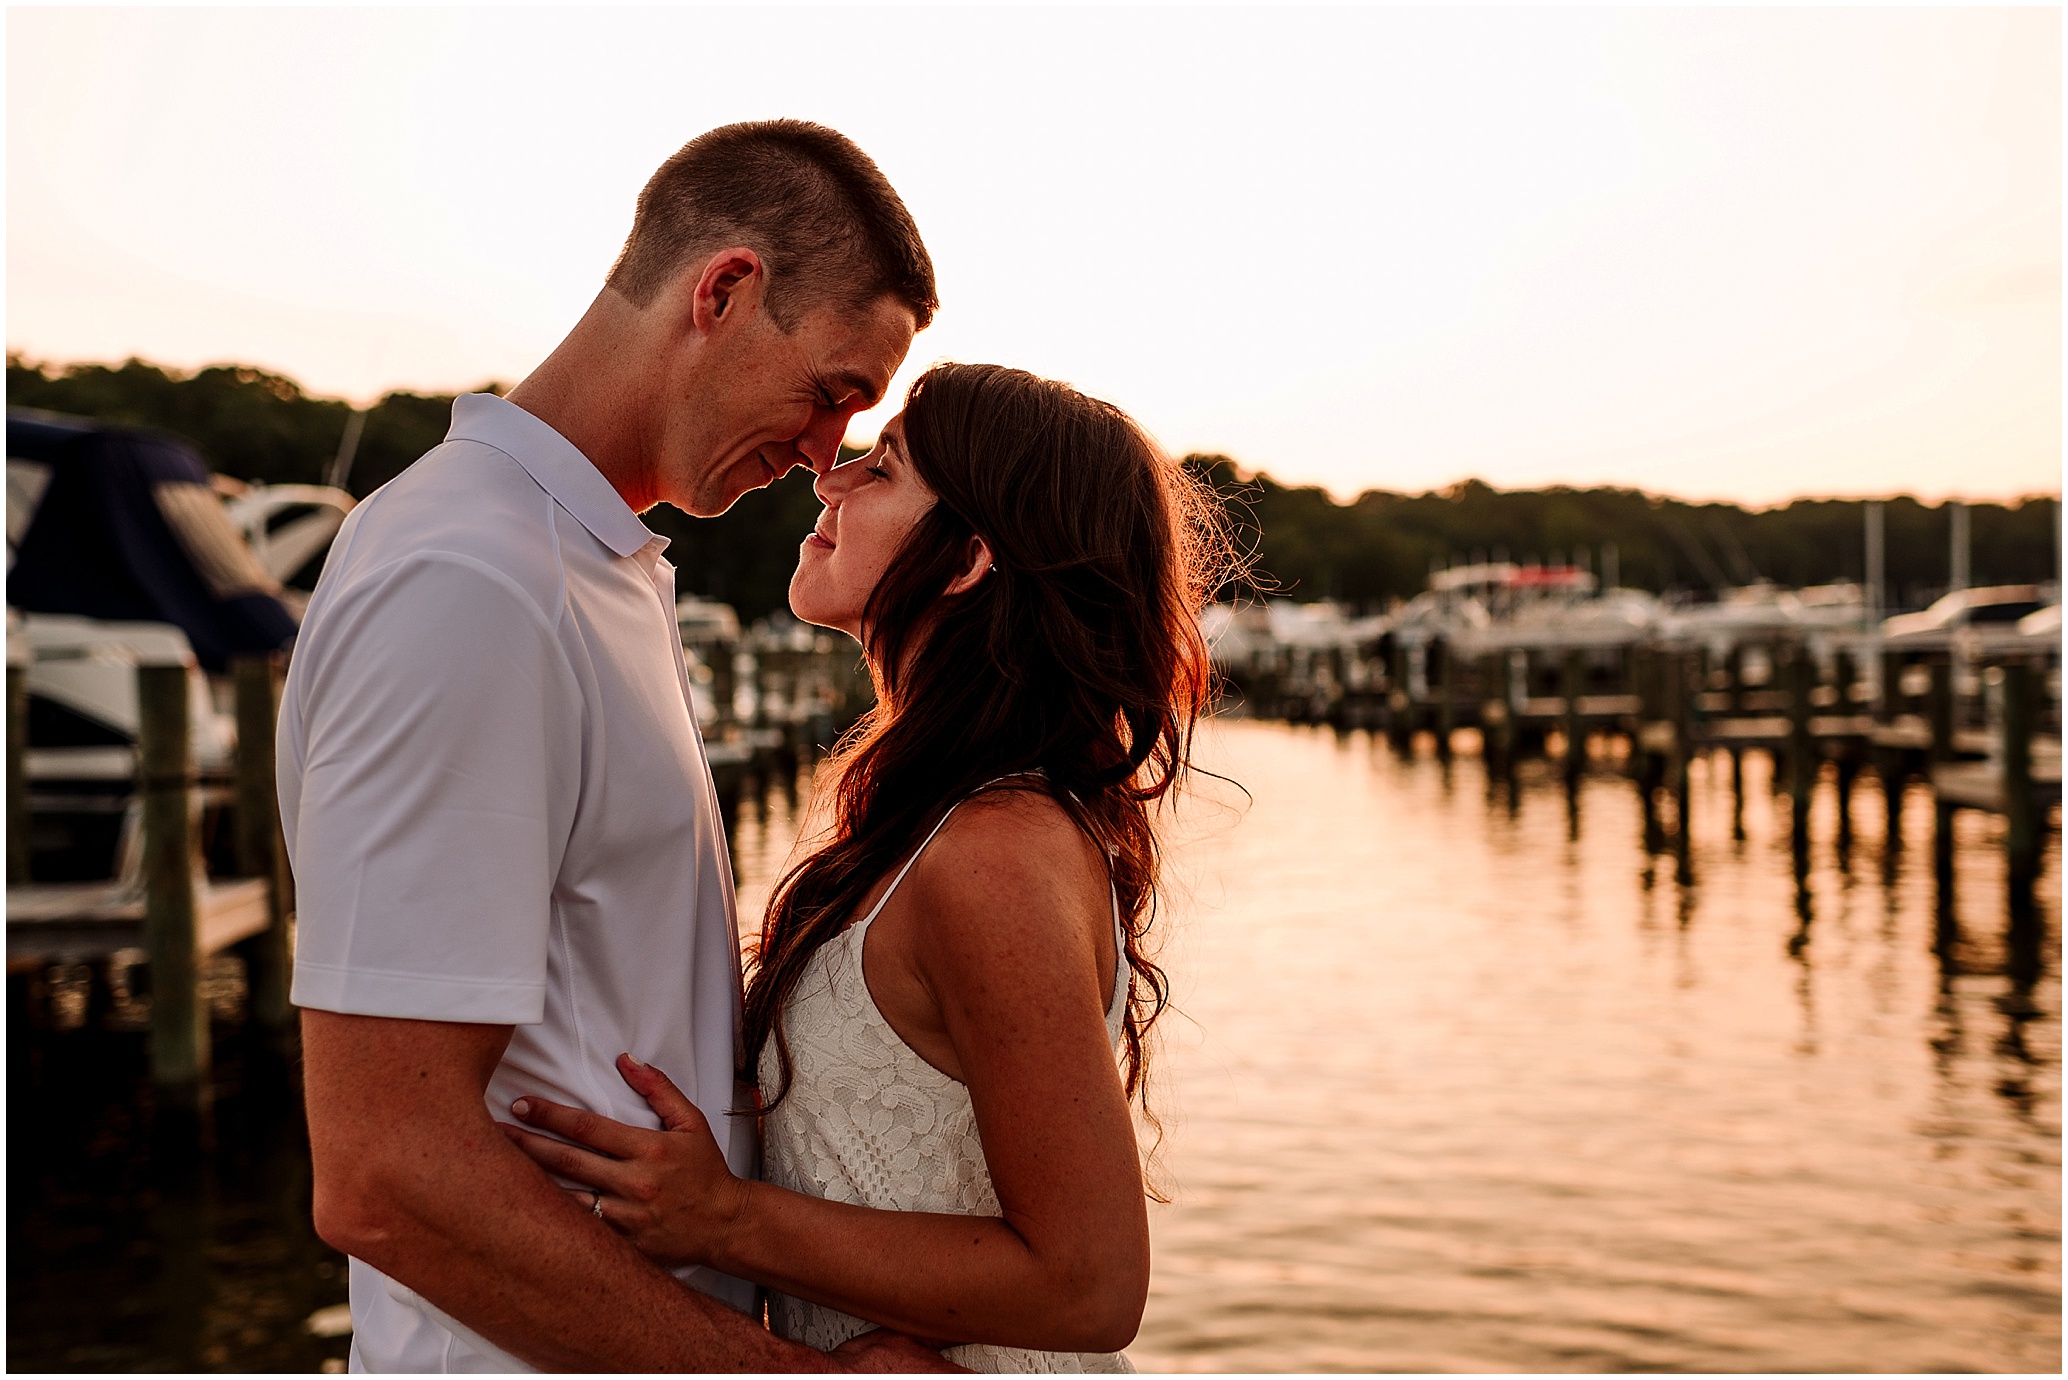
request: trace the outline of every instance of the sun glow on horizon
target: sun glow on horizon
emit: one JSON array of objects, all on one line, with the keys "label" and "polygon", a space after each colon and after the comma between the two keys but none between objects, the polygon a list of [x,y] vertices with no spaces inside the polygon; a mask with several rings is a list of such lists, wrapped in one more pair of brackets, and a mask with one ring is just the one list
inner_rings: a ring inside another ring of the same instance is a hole
[{"label": "sun glow on horizon", "polygon": [[[996,359],[1064,379],[1129,408],[1172,452],[1221,452],[1282,482],[1422,493],[1474,476],[1503,489],[1609,485],[1766,505],[1804,494],[2006,497],[2061,489],[2061,27],[2054,10],[611,11],[607,10],[16,10],[8,16],[9,347],[39,359],[253,364],[362,403],[392,389],[435,393],[521,378],[582,311],[623,238],[636,190],[666,153],[710,125],[782,112],[834,124],[872,153],[912,207],[937,261],[944,305],[893,388],[937,358]],[[748,15],[778,64],[685,63],[728,17]]]}]

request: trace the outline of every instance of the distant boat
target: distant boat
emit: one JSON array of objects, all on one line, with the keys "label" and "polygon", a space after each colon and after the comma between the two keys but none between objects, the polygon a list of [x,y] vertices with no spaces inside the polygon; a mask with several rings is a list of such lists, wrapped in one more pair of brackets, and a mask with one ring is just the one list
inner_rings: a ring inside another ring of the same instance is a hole
[{"label": "distant boat", "polygon": [[233,656],[285,650],[296,634],[303,597],[285,582],[319,561],[353,503],[348,494],[315,486],[248,486],[213,475],[187,444],[155,432],[12,408],[7,419],[8,652],[11,664],[23,667],[28,695],[24,765],[30,791],[32,856],[39,881],[80,881],[115,875],[135,836],[135,745],[139,728],[136,668],[142,662],[187,666],[192,760],[204,778],[228,771],[235,749],[235,722],[210,675],[225,673]]},{"label": "distant boat", "polygon": [[1942,645],[1957,629],[2012,625],[2047,607],[2036,585],[2008,585],[1955,590],[1945,595],[1922,611],[1890,617],[1882,623],[1882,635],[1894,646]]},{"label": "distant boat", "polygon": [[205,463],[187,444],[158,433],[11,408],[7,420],[8,514],[8,606],[29,614],[56,614],[115,621],[168,623],[182,631],[204,670],[221,673],[234,655],[283,649],[293,640],[298,624],[278,578],[262,564],[230,518]]}]

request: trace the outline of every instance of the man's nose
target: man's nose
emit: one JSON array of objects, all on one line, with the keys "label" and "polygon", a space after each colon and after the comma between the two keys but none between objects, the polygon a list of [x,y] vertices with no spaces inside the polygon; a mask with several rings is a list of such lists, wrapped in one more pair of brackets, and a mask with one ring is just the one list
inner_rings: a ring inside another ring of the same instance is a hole
[{"label": "man's nose", "polygon": [[837,462],[841,443],[844,439],[852,408],[815,410],[812,421],[793,443],[817,476],[825,476]]}]

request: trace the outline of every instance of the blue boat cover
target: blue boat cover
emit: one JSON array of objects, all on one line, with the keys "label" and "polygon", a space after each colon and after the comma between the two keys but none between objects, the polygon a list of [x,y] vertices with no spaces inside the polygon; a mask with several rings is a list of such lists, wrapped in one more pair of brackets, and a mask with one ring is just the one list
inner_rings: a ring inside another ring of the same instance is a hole
[{"label": "blue boat cover", "polygon": [[203,668],[221,672],[232,655],[283,649],[294,637],[297,623],[215,502],[206,465],[187,444],[161,434],[11,408],[7,420],[7,458],[49,467],[49,482],[16,551],[7,584],[7,604],[24,612],[172,623],[184,630]]}]

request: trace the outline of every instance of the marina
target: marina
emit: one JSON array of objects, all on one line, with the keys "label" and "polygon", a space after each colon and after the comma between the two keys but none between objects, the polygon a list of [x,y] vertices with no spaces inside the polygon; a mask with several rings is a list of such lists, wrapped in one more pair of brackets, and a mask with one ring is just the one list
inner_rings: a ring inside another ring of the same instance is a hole
[{"label": "marina", "polygon": [[[1164,1125],[1151,1170],[1171,1201],[1153,1210],[1157,1273],[1134,1359],[1145,1370],[2045,1370],[2059,1352],[2059,849],[2048,840],[2036,889],[2039,943],[2020,948],[2003,924],[2000,822],[1963,811],[1952,839],[1961,889],[1944,908],[1933,872],[1927,787],[1913,780],[1902,848],[1889,849],[1881,812],[1858,800],[1852,845],[1841,850],[1831,781],[1812,800],[1808,871],[1796,875],[1788,809],[1760,753],[1746,755],[1745,838],[1732,835],[1727,771],[1693,764],[1693,884],[1676,883],[1674,855],[1647,853],[1629,780],[1596,763],[1571,791],[1556,763],[1523,762],[1512,807],[1472,754],[1400,756],[1380,733],[1227,719],[1206,731],[1201,762],[1242,788],[1207,781],[1180,819],[1161,934],[1177,1003],[1165,1021],[1150,1105]],[[310,1369],[342,1362],[346,1337],[312,1332],[344,1298],[341,1260],[308,1231],[306,1161],[292,1104],[259,1072],[247,1009],[234,992],[216,1004],[215,1150],[186,1164],[149,1153],[150,1081],[141,1029],[114,1021],[16,1027],[10,1085],[49,1133],[12,1156],[11,1362],[21,1369]],[[789,777],[747,778],[732,833],[743,914],[756,912],[792,846],[812,788],[809,763]]]},{"label": "marina", "polygon": [[[672,1372],[844,1363],[1135,1370],[1145,1374],[2062,1374],[2062,12],[2044,7],[956,7],[756,12],[748,63],[701,9],[30,6],[11,16],[6,558],[8,1369],[25,1373]],[[1108,891],[1131,1006],[1095,1028],[1076,921],[1105,949]],[[1068,826],[952,797],[1014,779],[1056,792]],[[656,1069],[699,1109],[719,1143],[667,1135]],[[858,1338],[848,1308],[915,1335]]]},{"label": "marina", "polygon": [[[1705,601],[1601,585],[1586,566],[1475,561],[1434,570],[1423,594],[1378,614],[1279,600],[1213,606],[1202,619],[1224,686],[1201,740],[1197,792],[1172,819],[1168,897],[1158,929],[1174,993],[1143,1133],[1159,1204],[1151,1305],[1132,1353],[1143,1370],[2039,1370],[2059,1358],[2059,586],[1954,589],[1921,611],[1884,616],[1859,587],[1745,587]],[[295,902],[274,811],[271,741],[287,653],[223,640],[220,610],[203,603],[153,620],[9,609],[9,1091],[15,1122],[48,1132],[11,1155],[10,1363],[25,1369],[341,1370],[350,1340],[342,1258],[313,1235],[288,986]],[[686,594],[676,608],[686,688],[702,726],[748,936],[807,819],[817,762],[869,706],[869,681],[844,639]],[[319,545],[349,503],[252,491],[223,506],[238,561],[306,562],[313,545],[259,536],[310,523]]]}]

